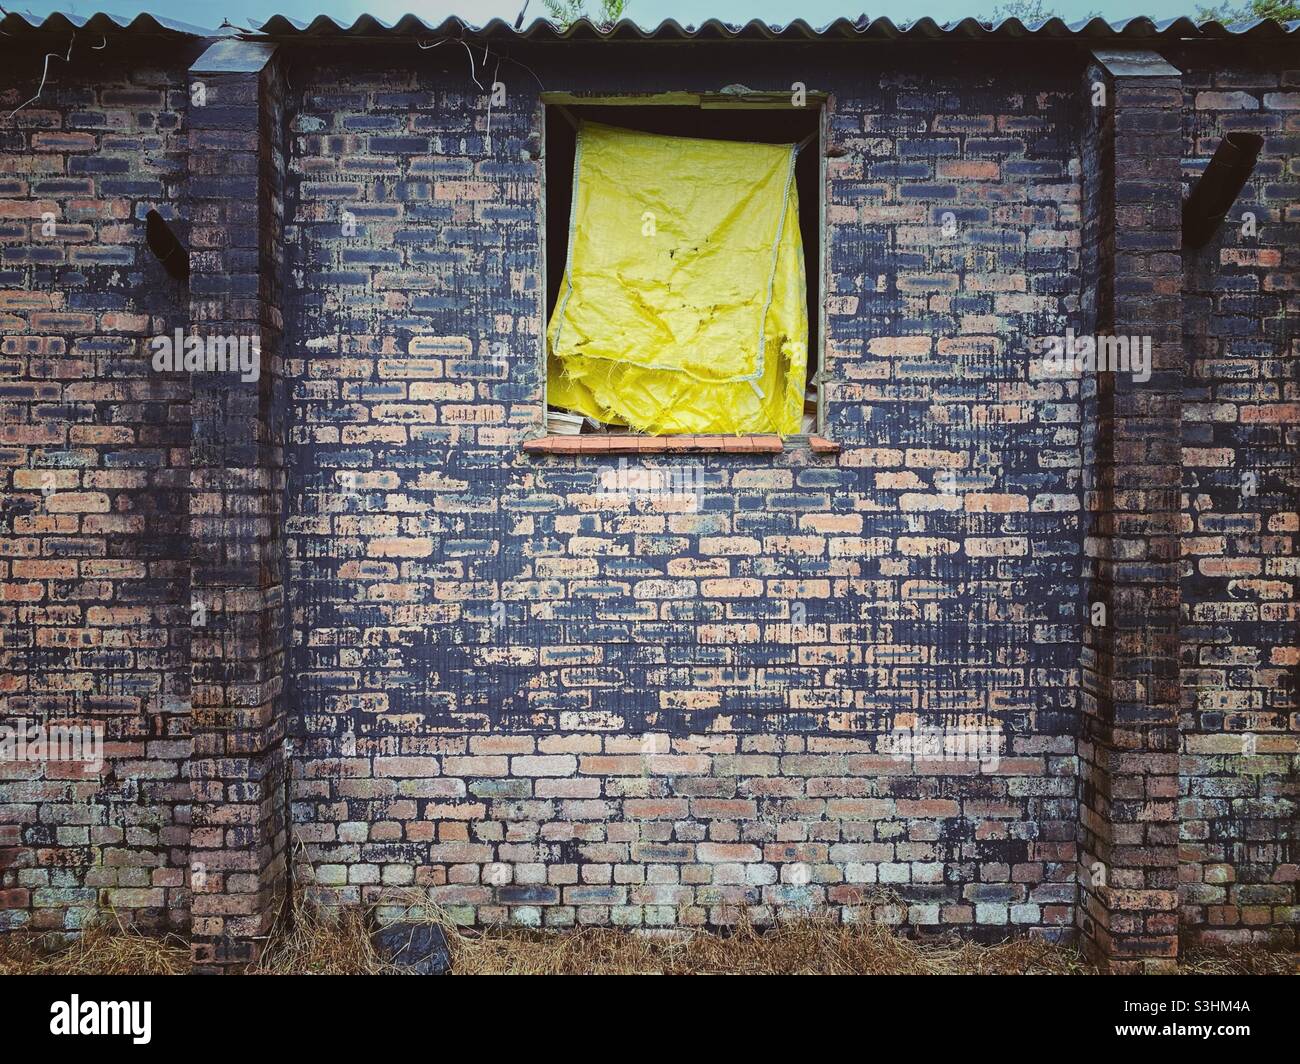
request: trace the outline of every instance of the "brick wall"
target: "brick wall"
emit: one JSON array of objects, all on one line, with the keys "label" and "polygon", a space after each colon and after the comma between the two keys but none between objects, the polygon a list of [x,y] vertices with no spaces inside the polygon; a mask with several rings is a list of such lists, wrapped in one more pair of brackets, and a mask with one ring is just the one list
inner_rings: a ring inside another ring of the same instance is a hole
[{"label": "brick wall", "polygon": [[[118,38],[111,47],[76,39],[68,66],[57,62],[42,95],[0,125],[0,365],[0,483],[4,496],[0,517],[0,723],[59,724],[103,730],[105,764],[97,774],[72,763],[0,762],[0,928],[78,928],[96,908],[112,908],[148,927],[183,926],[189,921],[185,880],[189,808],[188,450],[190,437],[189,378],[151,372],[143,337],[181,325],[187,310],[183,286],[169,278],[143,244],[144,215],[152,206],[171,218],[184,180],[184,57],[192,45],[175,46],[167,68],[159,67],[154,51]],[[2,56],[18,83],[0,93],[4,117],[36,93],[43,50],[66,54],[67,40],[47,41],[47,50],[6,40]]]},{"label": "brick wall", "polygon": [[[1177,874],[1185,926],[1210,937],[1292,938],[1295,919],[1295,758],[1292,416],[1295,76],[1277,56],[1225,59],[1232,76],[1174,55],[1184,79],[1115,94],[1112,120],[1089,108],[1085,56],[992,45],[864,52],[856,47],[729,44],[719,49],[516,47],[487,61],[458,47],[280,48],[273,63],[186,71],[203,46],[171,47],[165,73],[116,36],[1,129],[0,238],[6,379],[0,390],[5,477],[1,720],[46,712],[104,723],[112,741],[101,777],[65,781],[57,766],[0,765],[0,926],[74,926],[109,904],[150,925],[194,921],[196,968],[214,971],[252,959],[283,887],[289,846],[317,897],[371,903],[393,888],[420,887],[464,920],[641,926],[721,924],[827,904],[843,916],[999,938],[1014,930],[1084,938],[1104,955],[1158,968],[1172,955]],[[790,86],[829,91],[825,168],[827,432],[841,452],[641,458],[635,465],[701,468],[700,497],[601,495],[612,458],[526,455],[520,445],[542,429],[543,244],[540,80],[550,90],[623,92]],[[1269,137],[1253,186],[1262,235],[1177,257],[1178,122],[1189,174],[1229,126]],[[1157,338],[1153,386],[1051,379],[1031,340],[1125,324]],[[259,333],[264,376],[248,387],[149,372],[142,338],[190,324]],[[899,757],[899,729],[981,727],[999,736],[996,764]],[[142,216],[180,212],[195,271],[187,294],[142,247]],[[46,202],[60,211],[58,240],[31,236]],[[1181,421],[1184,494],[1180,525],[1173,477]],[[201,75],[213,94],[201,115],[184,106]],[[1257,495],[1238,498],[1241,470],[1259,473]],[[488,120],[488,86],[499,79],[508,95]],[[206,619],[190,640],[190,588]],[[1092,602],[1108,605],[1109,626],[1087,623]]]},{"label": "brick wall", "polygon": [[[1220,67],[1189,55],[1185,61],[1183,143],[1186,180],[1193,181],[1226,132],[1261,133],[1266,140],[1252,179],[1211,244],[1184,257],[1185,287],[1184,327],[1189,360],[1183,421],[1182,585],[1183,615],[1181,833],[1183,926],[1191,935],[1216,941],[1294,943],[1298,906],[1297,756],[1300,752],[1300,711],[1297,706],[1297,531],[1295,451],[1300,415],[1297,399],[1297,292],[1300,288],[1300,68],[1281,50],[1255,49]],[[1247,232],[1246,212],[1256,218],[1255,236]]]},{"label": "brick wall", "polygon": [[284,448],[288,407],[282,367],[283,340],[285,87],[282,67],[266,45],[233,50],[222,41],[190,67],[191,97],[202,91],[205,103],[190,114],[190,207],[195,223],[190,317],[206,334],[257,338],[260,360],[256,380],[204,373],[194,383],[191,495],[192,584],[207,610],[203,626],[195,629],[192,658],[194,758],[191,768],[194,799],[190,863],[193,904],[192,953],[196,969],[205,972],[256,961],[284,895],[287,875],[286,729],[284,539]]},{"label": "brick wall", "polygon": [[[867,75],[848,54],[812,65],[764,54],[762,87],[801,81],[834,92],[827,180],[829,432],[844,448],[837,460],[794,448],[779,458],[707,457],[701,507],[652,498],[610,503],[594,494],[605,460],[524,457],[518,445],[540,428],[539,164],[527,156],[540,133],[535,82],[512,68],[486,144],[486,97],[471,90],[463,53],[374,69],[352,51],[293,69],[302,105],[293,121],[291,219],[295,285],[288,370],[294,401],[289,493],[293,673],[303,746],[293,778],[295,831],[329,896],[356,902],[412,881],[465,918],[625,924],[728,923],[743,907],[765,919],[780,905],[883,906],[892,921],[968,926],[998,937],[1010,927],[1069,928],[1074,892],[1073,715],[1077,708],[1081,533],[1079,389],[1034,375],[1026,338],[1059,332],[1078,303],[1079,180],[1074,82],[1047,68],[1024,73],[1035,93],[1001,85],[988,57],[963,75],[895,67]],[[883,740],[897,725],[984,722],[1005,744],[998,767],[898,763]],[[637,63],[530,61],[549,88],[620,90]],[[737,48],[707,74],[681,72],[674,88],[755,81],[756,53]]]},{"label": "brick wall", "polygon": [[1091,608],[1084,652],[1086,679],[1081,706],[1078,747],[1080,904],[1077,916],[1085,949],[1123,971],[1159,971],[1171,968],[1177,953],[1177,885],[1178,521],[1178,438],[1184,371],[1181,330],[1180,191],[1177,185],[1180,82],[1178,71],[1160,58],[1100,55],[1084,82],[1092,112],[1085,140],[1100,180],[1089,180],[1088,235],[1106,266],[1099,271],[1088,314],[1098,336],[1146,337],[1151,346],[1148,378],[1098,367],[1089,406],[1089,531],[1085,553]]}]

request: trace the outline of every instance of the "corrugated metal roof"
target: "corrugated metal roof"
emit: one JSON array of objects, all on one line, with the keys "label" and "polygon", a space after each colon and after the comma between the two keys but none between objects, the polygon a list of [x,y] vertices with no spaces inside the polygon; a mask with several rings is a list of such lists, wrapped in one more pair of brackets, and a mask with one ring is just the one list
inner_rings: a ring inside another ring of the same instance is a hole
[{"label": "corrugated metal roof", "polygon": [[106,13],[97,13],[87,16],[56,12],[34,22],[19,12],[7,12],[0,22],[0,32],[13,35],[38,31],[49,32],[81,31],[106,35],[126,32],[141,35],[215,37],[224,35],[223,31],[201,27],[164,17],[142,12],[130,18]]},{"label": "corrugated metal roof", "polygon": [[142,12],[130,19],[103,13],[87,16],[53,13],[36,22],[15,11],[0,19],[0,31],[13,35],[24,32],[81,30],[100,33],[128,33],[206,37],[229,36],[293,38],[432,36],[474,37],[480,39],[521,38],[539,42],[568,40],[701,41],[724,40],[903,40],[1080,39],[1091,41],[1136,41],[1248,37],[1260,41],[1300,36],[1300,21],[1285,23],[1264,19],[1227,25],[1212,20],[1199,23],[1187,17],[1159,20],[1141,16],[1110,22],[1099,17],[1068,23],[1057,17],[1027,24],[1015,17],[987,23],[973,18],[941,23],[927,17],[899,25],[887,18],[837,19],[818,28],[801,19],[780,26],[755,20],[742,24],[710,19],[696,26],[669,19],[647,29],[626,18],[604,28],[583,17],[565,28],[541,17],[518,29],[498,17],[478,26],[454,16],[435,24],[409,14],[391,24],[366,14],[347,25],[323,14],[306,23],[276,14],[255,27],[236,27],[226,23],[215,31]]},{"label": "corrugated metal roof", "polygon": [[499,18],[477,28],[454,16],[434,25],[409,14],[392,25],[365,14],[347,27],[324,14],[305,24],[277,14],[261,25],[260,33],[272,36],[336,36],[473,35],[480,38],[520,37],[532,40],[719,40],[742,39],[794,40],[837,39],[923,39],[954,38],[976,40],[999,38],[1085,38],[1091,40],[1173,38],[1206,38],[1240,36],[1280,38],[1300,33],[1300,21],[1283,24],[1268,19],[1226,26],[1212,20],[1199,24],[1186,17],[1156,21],[1143,16],[1111,22],[1098,18],[1068,23],[1056,17],[1029,24],[1013,18],[987,23],[971,18],[941,24],[928,17],[899,26],[887,18],[838,19],[818,28],[800,19],[781,26],[753,20],[741,25],[710,19],[697,26],[684,26],[672,18],[646,29],[627,18],[604,28],[583,17],[563,30],[551,21],[539,18],[518,30]]}]

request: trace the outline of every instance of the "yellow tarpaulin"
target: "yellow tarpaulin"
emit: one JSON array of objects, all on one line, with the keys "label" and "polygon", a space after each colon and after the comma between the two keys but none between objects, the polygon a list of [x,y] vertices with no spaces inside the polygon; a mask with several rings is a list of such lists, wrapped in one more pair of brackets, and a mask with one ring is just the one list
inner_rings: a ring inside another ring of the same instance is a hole
[{"label": "yellow tarpaulin", "polygon": [[799,433],[804,401],[807,331],[806,288],[794,174],[796,146],[661,136],[583,122],[577,137],[567,265],[548,330],[548,403],[648,433]]}]

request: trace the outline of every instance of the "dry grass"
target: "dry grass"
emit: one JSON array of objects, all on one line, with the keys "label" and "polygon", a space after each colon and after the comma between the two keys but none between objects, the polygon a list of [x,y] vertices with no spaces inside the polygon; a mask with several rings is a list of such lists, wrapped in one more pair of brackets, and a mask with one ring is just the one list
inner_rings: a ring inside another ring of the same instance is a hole
[{"label": "dry grass", "polygon": [[1215,948],[1204,946],[1184,946],[1180,954],[1179,975],[1300,975],[1300,954],[1245,947],[1233,947]]},{"label": "dry grass", "polygon": [[565,932],[498,931],[459,938],[454,956],[457,974],[745,974],[749,975],[850,974],[1086,974],[1094,971],[1077,952],[1027,937],[991,947],[965,943],[923,944],[904,938],[882,925],[846,926],[808,918],[764,931],[744,923],[726,935],[700,932],[647,936],[602,927]]},{"label": "dry grass", "polygon": [[[384,907],[386,916],[410,922],[437,923],[444,928],[452,950],[454,974],[1009,974],[1080,974],[1094,971],[1075,950],[1024,937],[995,947],[962,942],[920,944],[879,925],[846,926],[811,918],[764,930],[744,923],[725,935],[706,932],[631,933],[614,928],[584,928],[567,931],[535,931],[513,927],[475,932],[457,927],[441,909],[416,894],[395,895]],[[377,955],[367,933],[371,923],[357,909],[330,915],[300,903],[294,923],[273,936],[257,973],[386,974],[396,971]]]},{"label": "dry grass", "polygon": [[118,921],[103,923],[87,929],[69,944],[59,937],[16,932],[0,935],[0,975],[184,975],[190,970],[190,950],[188,942],[176,935],[154,936],[138,933]]},{"label": "dry grass", "polygon": [[268,945],[259,964],[250,974],[278,975],[299,974],[325,975],[400,974],[399,970],[383,963],[370,938],[370,914],[356,908],[328,911],[298,900],[292,914],[285,913],[272,932]]},{"label": "dry grass", "polygon": [[[988,947],[957,940],[924,943],[905,938],[883,925],[843,926],[813,917],[764,930],[744,923],[727,934],[701,932],[630,933],[610,927],[544,932],[515,928],[473,931],[457,928],[444,912],[421,897],[395,897],[382,907],[386,917],[442,925],[451,944],[454,974],[917,974],[1027,974],[1050,975],[1096,974],[1078,951],[1027,937]],[[357,910],[327,911],[299,901],[292,913],[277,924],[256,974],[401,974],[377,954],[370,937],[376,913]],[[184,974],[190,961],[187,944],[173,936],[157,940],[119,926],[103,925],[86,932],[74,945],[50,955],[34,936],[0,935],[0,974]],[[1224,950],[1185,949],[1182,974],[1296,974],[1296,955],[1243,948]]]},{"label": "dry grass", "polygon": [[[918,944],[881,925],[846,926],[810,918],[763,930],[744,923],[725,935],[706,932],[631,933],[615,928],[586,928],[564,931],[535,931],[516,927],[475,931],[458,928],[441,909],[416,894],[397,894],[383,906],[386,915],[410,922],[440,924],[448,936],[455,975],[515,974],[1081,974],[1094,972],[1077,951],[1026,937],[992,947],[963,942]],[[372,922],[356,909],[330,914],[299,902],[296,919],[273,935],[256,974],[393,974],[399,971],[380,959],[368,936]]]}]

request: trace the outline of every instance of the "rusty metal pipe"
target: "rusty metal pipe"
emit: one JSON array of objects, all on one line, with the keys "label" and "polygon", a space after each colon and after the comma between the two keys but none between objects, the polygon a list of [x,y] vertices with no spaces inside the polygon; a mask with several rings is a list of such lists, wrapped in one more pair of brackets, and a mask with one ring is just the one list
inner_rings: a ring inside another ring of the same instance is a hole
[{"label": "rusty metal pipe", "polygon": [[181,281],[187,281],[189,276],[189,253],[157,210],[151,209],[146,216],[146,241],[150,250],[159,260],[170,276]]},{"label": "rusty metal pipe", "polygon": [[1209,242],[1232,207],[1255,167],[1264,138],[1256,134],[1235,132],[1224,137],[1184,204],[1182,213],[1183,247],[1198,250]]}]

